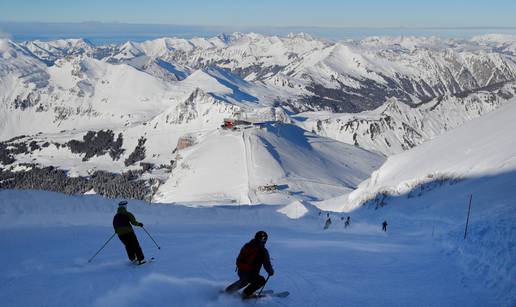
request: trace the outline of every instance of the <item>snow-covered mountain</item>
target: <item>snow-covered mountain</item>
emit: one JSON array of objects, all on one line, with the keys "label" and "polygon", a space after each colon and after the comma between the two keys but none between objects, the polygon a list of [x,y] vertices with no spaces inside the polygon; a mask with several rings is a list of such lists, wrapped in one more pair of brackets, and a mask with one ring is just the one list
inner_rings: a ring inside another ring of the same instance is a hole
[{"label": "snow-covered mountain", "polygon": [[479,279],[484,287],[494,289],[496,293],[492,296],[505,301],[499,304],[510,306],[515,302],[516,292],[512,286],[516,273],[514,264],[515,220],[514,190],[516,177],[516,139],[513,134],[516,129],[516,103],[511,102],[488,114],[470,121],[459,127],[407,151],[388,157],[385,163],[351,193],[317,203],[318,207],[328,210],[343,211],[355,215],[359,212],[371,214],[368,219],[379,222],[386,221],[397,232],[403,225],[412,224],[417,230],[410,234],[419,241],[425,235],[434,238],[445,229],[447,234],[436,241],[449,245],[447,254],[463,262],[461,266],[468,280]]},{"label": "snow-covered mountain", "polygon": [[181,80],[196,70],[216,67],[255,84],[263,84],[276,95],[273,99],[295,111],[313,111],[328,110],[342,112],[355,112],[377,108],[388,98],[393,97],[408,104],[415,104],[445,95],[462,93],[479,89],[491,85],[516,79],[516,62],[511,48],[515,43],[514,37],[496,35],[476,37],[470,40],[460,40],[412,37],[373,37],[358,41],[333,42],[317,39],[305,34],[291,35],[287,37],[268,36],[252,33],[236,33],[210,38],[195,38],[191,39],[163,38],[140,43],[128,42],[119,45],[95,46],[84,40],[62,40],[50,42],[33,41],[21,43],[18,47],[50,66],[63,57],[85,56],[113,64],[125,63],[163,80]]},{"label": "snow-covered mountain", "polygon": [[[139,43],[129,42],[119,45],[95,46],[83,39],[60,40],[48,42],[34,41],[16,43],[3,40],[8,46],[1,56],[0,103],[2,122],[0,138],[5,139],[21,134],[58,131],[82,125],[89,127],[102,123],[115,126],[147,120],[170,108],[170,104],[181,102],[197,88],[222,97],[232,103],[253,103],[252,106],[280,106],[293,112],[304,111],[359,111],[380,108],[390,97],[411,106],[436,99],[440,101],[451,96],[463,96],[510,82],[516,78],[516,64],[510,46],[516,42],[512,36],[481,36],[467,41],[433,38],[403,37],[374,37],[359,41],[331,42],[301,34],[282,37],[235,33],[207,39],[199,38],[190,39],[164,38]],[[381,149],[385,154],[392,151]]]},{"label": "snow-covered mountain", "polygon": [[372,174],[369,179],[361,183],[357,189],[351,193],[326,202],[325,206],[337,206],[336,210],[352,210],[366,203],[372,203],[376,205],[384,205],[387,197],[397,197],[406,195],[410,198],[443,185],[452,185],[460,181],[493,176],[500,176],[506,173],[513,173],[516,169],[516,138],[514,138],[516,109],[516,103],[512,102],[495,111],[469,122],[436,138],[404,152],[390,156],[382,166]]},{"label": "snow-covered mountain", "polygon": [[366,177],[384,161],[383,157],[365,150],[311,134],[294,125],[282,124],[264,124],[257,128],[248,128],[238,132],[212,132],[197,139],[200,144],[181,151],[178,167],[173,170],[171,177],[158,189],[154,201],[169,202],[173,201],[207,203],[219,202],[254,203],[288,203],[294,200],[305,200],[324,199],[351,191]]},{"label": "snow-covered mountain", "polygon": [[297,95],[305,104],[291,105],[300,109],[329,109],[335,111],[357,111],[375,108],[387,97],[394,96],[405,102],[415,103],[446,94],[453,94],[475,89],[515,78],[515,62],[512,54],[500,51],[499,45],[487,44],[478,38],[467,41],[459,41],[412,37],[390,38],[369,38],[361,41],[331,42],[315,39],[307,35],[296,35],[281,37],[236,33],[232,35],[207,39],[160,39],[139,44],[132,43],[130,48],[121,48],[105,58],[109,60],[119,60],[145,55],[195,68],[202,68],[215,65],[227,69],[249,81],[260,81],[272,86],[302,92]]},{"label": "snow-covered mountain", "polygon": [[[40,132],[56,132],[69,129],[93,128],[97,129],[117,127],[149,120],[174,106],[182,103],[199,88],[228,104],[255,104],[259,99],[266,100],[259,94],[273,95],[258,85],[256,92],[252,90],[254,86],[242,81],[234,81],[237,85],[231,83],[215,70],[205,71],[198,70],[184,77],[183,81],[167,82],[176,78],[167,71],[162,73],[170,75],[163,80],[126,64],[112,64],[83,55],[75,57],[67,57],[55,61],[53,65],[48,67],[17,44],[11,43],[10,49],[3,53],[0,76],[0,116],[1,138],[6,139],[22,134],[34,134]],[[239,91],[239,86],[251,88],[250,94]]]},{"label": "snow-covered mountain", "polygon": [[[284,96],[280,98],[294,110],[326,110],[352,112],[377,108],[389,97],[395,97],[406,103],[416,103],[444,95],[461,93],[516,78],[516,66],[513,53],[501,52],[499,46],[486,44],[477,38],[470,41],[458,41],[411,37],[393,38],[371,38],[360,41],[332,42],[315,39],[307,35],[294,35],[287,37],[273,37],[256,34],[236,34],[221,38],[188,40],[180,39],[161,39],[134,45],[139,52],[130,54],[159,57],[167,61],[194,68],[214,66],[224,68],[246,80],[263,82],[269,86],[282,89],[296,97]],[[115,53],[106,59],[120,58],[120,53]]]},{"label": "snow-covered mountain", "polygon": [[[19,137],[0,144],[0,163],[4,164],[0,188],[25,188],[30,187],[58,191],[65,189],[73,193],[99,193],[105,195],[143,198],[158,202],[186,202],[196,205],[215,202],[256,204],[265,202],[274,203],[288,203],[294,200],[320,200],[350,192],[384,162],[384,156],[310,133],[292,124],[284,124],[272,117],[267,123],[246,126],[236,130],[217,129],[223,118],[241,111],[230,107],[198,90],[195,95],[188,98],[179,108],[189,108],[182,113],[187,117],[175,117],[177,110],[172,110],[143,124],[115,130],[90,131],[86,133],[72,130],[56,134],[40,134],[28,137]],[[103,177],[105,172],[118,174],[117,181],[112,177],[115,191],[108,191],[102,186],[97,185],[96,180]],[[134,183],[134,179],[139,179],[143,186]]]},{"label": "snow-covered mountain", "polygon": [[[234,181],[227,189],[207,194],[231,201],[255,203],[267,198],[253,196],[256,189],[269,185],[286,185],[292,188],[288,193],[307,191],[318,200],[334,196],[354,187],[381,163],[382,158],[365,150],[391,155],[411,148],[514,100],[516,71],[515,55],[510,52],[513,37],[485,36],[467,40],[406,37],[395,38],[375,37],[357,41],[331,42],[300,34],[282,37],[235,33],[211,38],[163,38],[140,43],[132,42],[116,45],[96,46],[83,39],[45,42],[37,41],[17,43],[3,39],[0,51],[0,137],[0,161],[9,178],[19,171],[53,167],[71,176],[90,177],[103,171],[119,174],[123,183],[134,188],[134,178],[145,181],[144,187],[137,186],[137,198],[150,197],[160,201],[191,200],[204,197],[184,192],[191,190],[187,183],[197,177],[216,178],[186,171],[186,165],[209,165],[212,157],[201,155],[225,144],[219,155],[231,157],[222,169],[227,170],[232,166],[249,177],[230,177]],[[261,175],[253,175],[248,165],[245,171],[239,170],[252,155],[241,150],[252,146],[254,155],[263,151]],[[218,129],[227,117],[250,125],[233,136]],[[318,162],[300,159],[297,164],[314,168],[311,173],[302,172],[291,157],[313,155]],[[324,189],[296,183],[294,177],[309,182],[342,187]],[[74,191],[82,193],[85,187],[110,195],[83,181]],[[295,131],[291,124],[303,128],[306,132],[280,134],[282,130]],[[229,187],[245,181],[251,182],[245,189]],[[332,151],[349,152],[347,157],[336,156]],[[303,193],[293,198],[307,200]],[[192,146],[181,153],[182,145]],[[355,113],[331,113],[335,111],[351,111]],[[253,181],[252,176],[263,178]]]},{"label": "snow-covered mountain", "polygon": [[459,96],[446,95],[415,106],[410,106],[393,98],[377,109],[354,114],[342,114],[326,112],[310,112],[297,114],[294,118],[297,124],[309,131],[364,148],[377,151],[387,155],[395,154],[414,147],[424,142],[440,135],[444,132],[458,127],[470,120],[495,110],[505,104],[516,101],[516,83],[510,83],[502,84],[471,93]]},{"label": "snow-covered mountain", "polygon": [[486,35],[476,36],[471,39],[471,40],[477,43],[482,46],[487,46],[485,47],[492,48],[501,53],[512,55],[516,55],[516,35],[490,34]]},{"label": "snow-covered mountain", "polygon": [[19,45],[29,50],[28,51],[33,55],[42,61],[50,65],[56,62],[56,61],[65,57],[84,54],[91,54],[95,48],[93,44],[86,40],[82,39],[60,39],[62,40],[48,41],[42,41],[38,40],[25,42]]}]

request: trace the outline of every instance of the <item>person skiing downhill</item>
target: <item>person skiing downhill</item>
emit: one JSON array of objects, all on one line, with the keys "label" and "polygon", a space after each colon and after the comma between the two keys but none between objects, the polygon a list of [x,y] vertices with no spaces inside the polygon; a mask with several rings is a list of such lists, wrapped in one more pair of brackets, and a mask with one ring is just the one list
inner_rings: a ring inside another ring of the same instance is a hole
[{"label": "person skiing downhill", "polygon": [[350,216],[348,216],[346,221],[345,222],[345,228],[346,228],[350,226]]},{"label": "person skiing downhill", "polygon": [[113,225],[114,229],[120,240],[124,245],[126,249],[128,257],[130,261],[140,265],[146,262],[144,255],[138,241],[131,224],[136,226],[143,227],[143,224],[137,221],[133,214],[127,211],[127,201],[121,201],[119,203],[117,212],[113,218]]},{"label": "person skiing downhill", "polygon": [[332,223],[331,218],[330,219],[329,215],[328,213],[323,229],[328,229]]},{"label": "person skiing downhill", "polygon": [[271,264],[268,251],[265,247],[268,238],[268,234],[264,231],[258,231],[253,239],[247,243],[242,247],[236,260],[237,272],[239,279],[230,285],[225,289],[225,293],[233,293],[245,287],[242,294],[242,298],[251,298],[255,296],[255,291],[264,286],[266,281],[264,277],[260,275],[260,272],[262,265],[269,276],[274,276],[274,270]]},{"label": "person skiing downhill", "polygon": [[384,221],[382,224],[382,229],[385,233],[387,230],[387,224],[388,226],[387,221]]}]

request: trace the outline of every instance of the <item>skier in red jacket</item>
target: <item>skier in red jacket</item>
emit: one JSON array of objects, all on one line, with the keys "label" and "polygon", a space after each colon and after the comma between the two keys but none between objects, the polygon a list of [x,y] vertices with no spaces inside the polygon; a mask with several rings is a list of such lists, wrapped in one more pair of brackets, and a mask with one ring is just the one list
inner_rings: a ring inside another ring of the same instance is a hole
[{"label": "skier in red jacket", "polygon": [[262,265],[270,277],[275,274],[270,261],[270,257],[268,251],[265,247],[268,237],[267,233],[264,231],[258,231],[253,239],[243,246],[236,261],[237,269],[239,280],[228,286],[225,290],[228,293],[233,293],[242,288],[246,287],[243,291],[242,298],[249,298],[254,296],[255,291],[262,287],[265,283],[265,278],[260,275]]}]

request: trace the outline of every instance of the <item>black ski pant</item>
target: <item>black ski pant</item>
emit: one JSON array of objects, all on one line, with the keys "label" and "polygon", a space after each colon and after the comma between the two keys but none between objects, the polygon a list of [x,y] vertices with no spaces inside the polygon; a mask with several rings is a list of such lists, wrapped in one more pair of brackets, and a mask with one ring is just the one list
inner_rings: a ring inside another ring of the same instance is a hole
[{"label": "black ski pant", "polygon": [[247,287],[243,291],[244,294],[248,296],[252,295],[255,291],[262,287],[265,283],[265,278],[258,273],[254,273],[244,272],[238,271],[239,280],[228,286],[225,290],[228,293],[234,293],[242,288]]},{"label": "black ski pant", "polygon": [[130,233],[119,235],[118,236],[120,240],[124,245],[126,249],[129,260],[133,261],[135,259],[139,261],[144,260],[144,255],[134,232],[130,232]]}]

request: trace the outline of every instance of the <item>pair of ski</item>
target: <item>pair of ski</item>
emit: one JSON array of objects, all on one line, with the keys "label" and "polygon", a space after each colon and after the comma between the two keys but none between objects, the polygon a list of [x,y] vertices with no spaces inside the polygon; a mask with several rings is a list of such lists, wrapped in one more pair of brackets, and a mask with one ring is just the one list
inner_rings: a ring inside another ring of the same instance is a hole
[{"label": "pair of ski", "polygon": [[256,293],[255,295],[248,297],[243,298],[246,299],[253,299],[269,297],[278,297],[283,298],[287,297],[290,293],[287,291],[278,292],[274,292],[274,290],[263,290],[260,294]]},{"label": "pair of ski", "polygon": [[223,290],[220,291],[221,294],[226,294],[235,296],[239,296],[244,300],[249,300],[262,298],[271,297],[276,297],[283,298],[287,297],[290,293],[288,291],[278,292],[274,292],[274,290],[265,290],[260,293],[255,293],[254,295],[250,296],[244,296],[240,293],[237,293],[229,294]]},{"label": "pair of ski", "polygon": [[153,262],[156,260],[154,257],[150,257],[152,258],[145,259],[142,263],[136,262],[138,261],[132,262],[131,261],[131,265],[134,265],[136,267],[152,263]]}]

